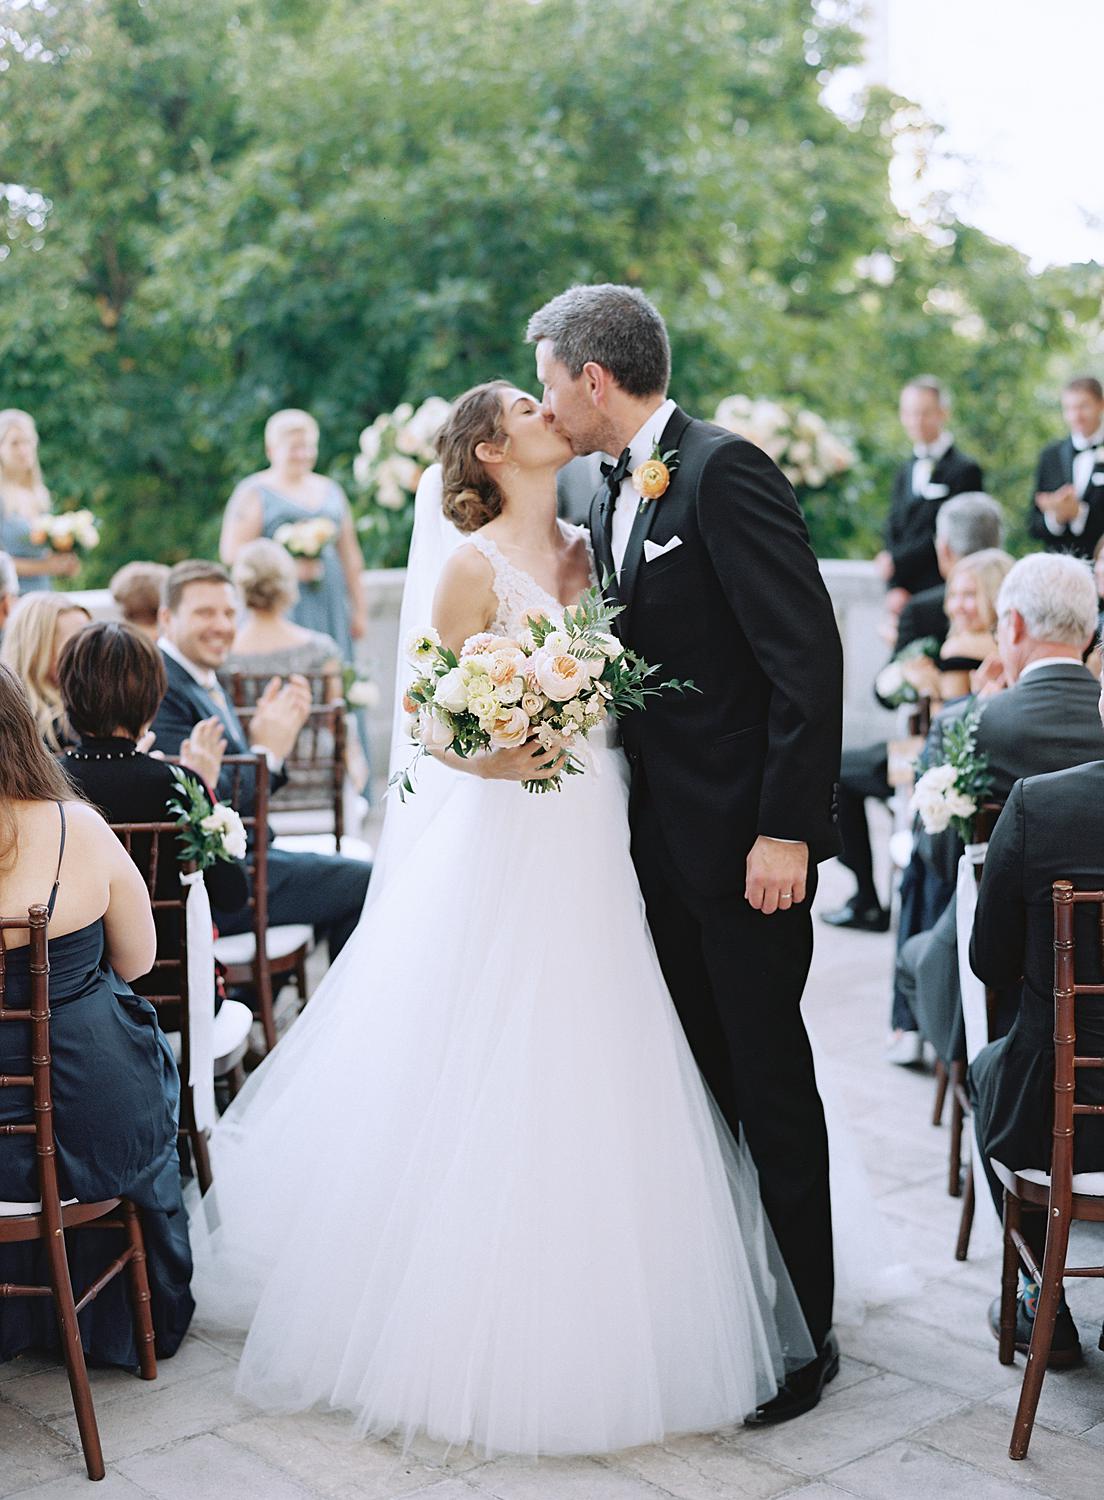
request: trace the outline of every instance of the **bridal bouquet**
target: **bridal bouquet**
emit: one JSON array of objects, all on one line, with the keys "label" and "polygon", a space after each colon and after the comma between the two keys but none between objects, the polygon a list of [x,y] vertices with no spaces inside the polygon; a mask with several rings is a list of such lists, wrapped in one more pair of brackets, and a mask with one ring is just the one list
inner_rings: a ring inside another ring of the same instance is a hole
[{"label": "bridal bouquet", "polygon": [[776,463],[794,487],[812,490],[819,489],[855,465],[856,457],[849,447],[833,434],[819,414],[803,409],[794,409],[766,399],[753,400],[745,395],[732,395],[721,401],[713,418],[716,424],[747,439],[763,450]]},{"label": "bridal bouquet", "polygon": [[656,670],[626,648],[608,629],[621,607],[608,605],[598,589],[591,589],[556,625],[543,616],[531,617],[526,631],[517,640],[482,632],[464,643],[458,660],[432,629],[411,640],[407,658],[420,671],[403,696],[412,736],[419,748],[410,766],[392,778],[402,797],[414,791],[411,774],[419,757],[432,751],[450,749],[464,759],[484,750],[513,748],[532,741],[550,754],[547,766],[561,752],[566,757],[556,776],[521,783],[530,793],[559,790],[564,775],[580,774],[585,768],[574,751],[606,716],[644,708],[648,698],[667,690],[694,690],[693,682],[651,682]]},{"label": "bridal bouquet", "polygon": [[177,814],[177,823],[181,830],[181,842],[185,858],[194,862],[199,870],[207,869],[218,860],[230,861],[244,858],[247,851],[247,835],[240,816],[232,807],[222,803],[213,804],[200,780],[174,765],[172,773],[177,785],[177,797],[167,805],[170,811]]},{"label": "bridal bouquet", "polygon": [[327,544],[334,540],[338,530],[335,524],[329,517],[320,516],[283,524],[275,530],[273,539],[296,558],[317,559]]},{"label": "bridal bouquet", "polygon": [[910,812],[919,816],[924,830],[930,834],[942,833],[952,824],[964,841],[970,842],[972,819],[991,790],[992,778],[988,769],[988,758],[975,747],[980,714],[976,707],[956,719],[943,731],[944,762],[925,769],[917,780],[909,807]]},{"label": "bridal bouquet", "polygon": [[85,552],[95,548],[99,542],[99,524],[93,513],[86,508],[57,514],[44,513],[31,524],[29,539],[34,545],[46,545],[56,553]]}]

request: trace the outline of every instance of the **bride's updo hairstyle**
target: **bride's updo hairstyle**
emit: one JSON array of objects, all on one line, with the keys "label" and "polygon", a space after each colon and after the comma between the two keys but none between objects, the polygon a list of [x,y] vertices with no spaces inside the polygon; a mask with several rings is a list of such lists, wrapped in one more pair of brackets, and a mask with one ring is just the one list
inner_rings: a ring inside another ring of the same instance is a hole
[{"label": "bride's updo hairstyle", "polygon": [[479,443],[500,443],[504,441],[502,393],[512,388],[508,381],[495,380],[473,388],[459,397],[437,439],[437,451],[442,466],[443,514],[462,533],[472,533],[499,515],[505,502],[502,491],[482,462],[475,456]]}]

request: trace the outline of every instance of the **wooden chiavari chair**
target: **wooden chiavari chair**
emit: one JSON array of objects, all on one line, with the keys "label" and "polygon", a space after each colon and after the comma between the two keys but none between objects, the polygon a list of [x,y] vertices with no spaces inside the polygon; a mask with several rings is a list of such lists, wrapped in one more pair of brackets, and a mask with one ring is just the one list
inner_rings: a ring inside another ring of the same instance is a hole
[{"label": "wooden chiavari chair", "polygon": [[[0,1076],[0,1086],[33,1091],[33,1120],[0,1125],[0,1137],[33,1136],[35,1143],[39,1196],[37,1204],[9,1205],[0,1214],[0,1244],[41,1242],[48,1263],[48,1285],[0,1284],[0,1298],[49,1297],[53,1299],[75,1413],[89,1479],[103,1479],[105,1466],[77,1318],[79,1313],[120,1273],[127,1272],[142,1379],[155,1380],[157,1372],[144,1242],[137,1212],[129,1200],[116,1197],[92,1203],[62,1203],[59,1190],[52,1104],[47,928],[50,917],[46,905],[30,906],[26,920],[0,920],[0,930],[29,930],[30,1008],[10,1009],[6,1003],[6,963],[0,946],[0,1022],[26,1025],[30,1033],[30,1075]],[[79,1298],[74,1294],[66,1250],[65,1233],[84,1229],[118,1229],[126,1233],[126,1247]]]},{"label": "wooden chiavari chair", "polygon": [[[1027,1362],[1009,1450],[1012,1460],[1026,1458],[1050,1353],[1064,1280],[1069,1276],[1104,1278],[1104,1265],[1071,1268],[1066,1262],[1071,1224],[1077,1220],[1104,1223],[1104,1173],[1074,1174],[1074,1131],[1079,1118],[1104,1116],[1104,1104],[1079,1103],[1075,1097],[1078,1072],[1104,1068],[1104,1056],[1077,1056],[1076,1004],[1079,996],[1104,996],[1104,984],[1078,984],[1076,978],[1075,908],[1079,905],[1097,905],[1097,939],[1104,964],[1104,891],[1075,891],[1070,881],[1055,881],[1052,888],[1054,919],[1054,1053],[1054,1110],[1050,1173],[1031,1169],[1012,1171],[994,1160],[993,1166],[1004,1186],[1004,1255],[1002,1272],[999,1359],[1005,1366],[1014,1363],[1018,1265],[1022,1265],[1040,1287]],[[1022,1234],[1023,1210],[1047,1212],[1047,1232],[1041,1268]]]}]

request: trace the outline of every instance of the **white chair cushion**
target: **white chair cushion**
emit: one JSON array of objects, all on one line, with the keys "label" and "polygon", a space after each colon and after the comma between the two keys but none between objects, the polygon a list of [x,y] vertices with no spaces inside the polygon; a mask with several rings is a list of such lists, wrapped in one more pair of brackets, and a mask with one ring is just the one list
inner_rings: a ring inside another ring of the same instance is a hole
[{"label": "white chair cushion", "polygon": [[[304,924],[289,924],[284,926],[269,928],[267,934],[267,954],[270,959],[278,959],[288,956],[304,945],[310,947],[313,941],[313,928]],[[243,966],[252,963],[255,953],[255,941],[252,932],[219,937],[214,945],[214,956],[228,967]]]},{"label": "white chair cushion", "polygon": [[335,849],[335,836],[331,833],[282,835],[275,838],[274,847],[286,852],[297,853],[305,852],[332,855],[338,851],[342,857],[370,863],[374,860],[374,847],[365,841],[349,835],[343,835],[340,852]]},{"label": "white chair cushion", "polygon": [[[215,1016],[213,1036],[215,1076],[219,1076],[219,1064],[245,1042],[249,1035],[254,1020],[250,1008],[238,1000],[226,999]],[[177,1031],[166,1033],[177,1063],[181,1062],[181,1034]]]},{"label": "white chair cushion", "polygon": [[[989,1159],[998,1178],[1006,1188],[1012,1188],[1014,1175],[1040,1186],[1049,1187],[1051,1179],[1050,1174],[1040,1169],[1029,1168],[1020,1170],[1015,1174],[1005,1166],[994,1159]],[[1092,1172],[1088,1173],[1074,1173],[1072,1180],[1072,1189],[1074,1193],[1086,1196],[1104,1196],[1104,1172]]]},{"label": "white chair cushion", "polygon": [[[41,1201],[29,1202],[0,1201],[0,1217],[13,1217],[34,1214],[41,1211]],[[76,1198],[62,1200],[62,1208],[68,1207],[79,1202]]]}]

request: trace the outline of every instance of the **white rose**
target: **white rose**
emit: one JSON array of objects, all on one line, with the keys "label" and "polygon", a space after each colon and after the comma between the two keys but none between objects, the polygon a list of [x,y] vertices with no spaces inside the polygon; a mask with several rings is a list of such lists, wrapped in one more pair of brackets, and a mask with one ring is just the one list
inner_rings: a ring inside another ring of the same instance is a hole
[{"label": "white rose", "polygon": [[468,707],[468,692],[463,673],[459,667],[453,667],[437,681],[432,700],[438,705],[451,712],[462,712]]},{"label": "white rose", "polygon": [[365,679],[359,679],[351,683],[346,696],[349,704],[359,708],[373,708],[379,705],[381,696],[378,686],[372,681]]},{"label": "white rose", "polygon": [[200,823],[200,827],[206,834],[218,836],[226,854],[232,858],[241,859],[246,856],[247,842],[245,829],[240,817],[234,809],[224,804],[219,804]]},{"label": "white rose", "polygon": [[502,710],[496,717],[490,733],[490,745],[496,749],[510,749],[523,744],[528,737],[530,728],[530,719],[519,706]]},{"label": "white rose", "polygon": [[538,694],[531,692],[525,692],[521,699],[520,705],[522,709],[531,719],[537,716],[545,706],[545,699]]},{"label": "white rose", "polygon": [[446,750],[454,741],[454,731],[451,724],[427,708],[419,710],[416,734],[418,740],[428,750]]},{"label": "white rose", "polygon": [[373,425],[362,430],[359,439],[360,455],[368,466],[369,473],[371,466],[379,457],[382,439],[381,431],[378,425]]},{"label": "white rose", "polygon": [[518,703],[525,693],[524,679],[519,675],[502,684],[496,685],[495,692],[500,702],[507,705],[512,705]]}]

